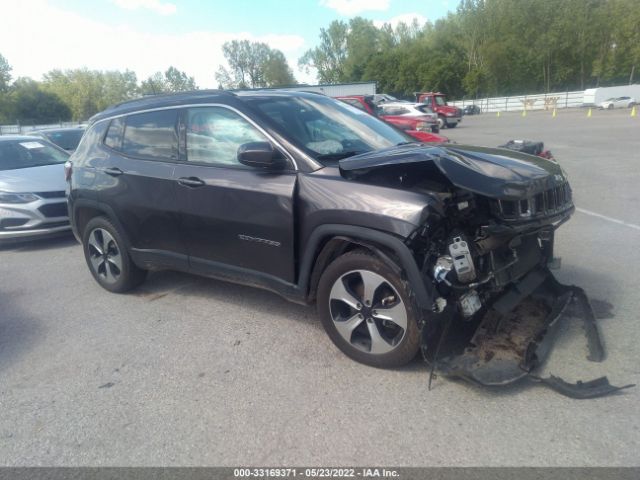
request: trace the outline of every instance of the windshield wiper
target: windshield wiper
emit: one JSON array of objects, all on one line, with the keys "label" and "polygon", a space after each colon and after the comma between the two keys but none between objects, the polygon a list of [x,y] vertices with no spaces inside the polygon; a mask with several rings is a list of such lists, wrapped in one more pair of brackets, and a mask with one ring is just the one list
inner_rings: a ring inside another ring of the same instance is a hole
[{"label": "windshield wiper", "polygon": [[338,160],[350,157],[359,154],[366,153],[366,151],[344,151],[342,152],[333,153],[327,154],[323,154],[316,156],[316,160]]}]

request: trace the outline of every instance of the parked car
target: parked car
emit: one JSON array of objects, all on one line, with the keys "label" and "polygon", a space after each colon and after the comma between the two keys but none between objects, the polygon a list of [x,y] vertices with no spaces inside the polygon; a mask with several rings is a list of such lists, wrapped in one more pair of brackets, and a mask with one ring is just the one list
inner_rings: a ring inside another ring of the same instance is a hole
[{"label": "parked car", "polygon": [[391,123],[404,130],[430,131],[437,134],[439,130],[438,116],[424,104],[416,104],[405,102],[382,103],[378,107],[378,114],[382,119]]},{"label": "parked car", "polygon": [[438,117],[440,128],[454,128],[461,122],[463,113],[461,109],[453,106],[448,106],[444,94],[431,92],[416,92],[416,101],[426,105],[439,115]]},{"label": "parked car", "polygon": [[403,100],[401,100],[395,97],[388,94],[373,94],[372,97],[372,102],[376,105],[380,105],[384,103],[410,103]]},{"label": "parked car", "polygon": [[630,108],[637,104],[634,98],[627,96],[622,96],[620,97],[614,97],[607,99],[599,104],[599,108],[602,109],[627,108]]},{"label": "parked car", "polygon": [[[559,164],[510,150],[452,145],[433,146],[421,144],[376,118],[323,95],[299,92],[259,91],[238,92],[199,91],[132,100],[94,115],[85,136],[68,164],[68,202],[73,232],[82,244],[87,266],[97,283],[110,292],[125,292],[142,283],[148,269],[177,269],[271,290],[294,302],[317,305],[324,329],[338,348],[355,360],[383,368],[410,362],[445,317],[479,321],[496,301],[508,312],[552,278],[546,267],[553,254],[553,233],[574,211],[569,184]],[[536,302],[550,306],[539,319],[561,310],[570,299],[557,288],[537,293]]]},{"label": "parked car", "polygon": [[463,115],[476,115],[481,113],[481,111],[480,107],[474,104],[470,105],[466,105],[463,109],[462,111]]},{"label": "parked car", "polygon": [[[439,126],[432,112],[431,113],[425,105],[418,106],[427,109],[423,111],[415,110],[415,116],[407,115],[403,114],[396,106],[385,112],[385,108],[390,105],[398,105],[397,103],[376,105],[373,100],[373,96],[367,95],[355,95],[351,96],[347,96],[335,97],[340,101],[379,118],[388,123],[402,130],[419,141],[429,143],[445,143],[450,142],[448,138],[437,134],[439,131]],[[402,106],[409,105],[405,113],[409,113],[413,104],[403,101]],[[400,112],[400,115],[393,115],[389,113],[393,110]]]},{"label": "parked car", "polygon": [[79,126],[78,127],[52,128],[34,131],[29,133],[30,136],[37,136],[50,142],[71,153],[76,149],[85,131],[85,126]]},{"label": "parked car", "polygon": [[1,136],[0,141],[0,243],[16,239],[37,237],[57,233],[70,229],[65,192],[64,164],[69,156],[65,151],[56,147],[45,141],[28,136]]}]

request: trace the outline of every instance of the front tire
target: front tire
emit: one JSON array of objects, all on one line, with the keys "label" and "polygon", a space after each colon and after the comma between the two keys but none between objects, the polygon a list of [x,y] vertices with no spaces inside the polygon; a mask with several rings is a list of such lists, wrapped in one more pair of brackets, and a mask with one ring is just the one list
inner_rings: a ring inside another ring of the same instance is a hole
[{"label": "front tire", "polygon": [[116,293],[124,293],[140,285],[146,277],[146,271],[136,266],[130,258],[124,234],[106,217],[97,217],[90,220],[85,227],[82,240],[85,258],[90,271],[97,282],[106,290]]},{"label": "front tire", "polygon": [[361,363],[380,368],[391,368],[405,365],[416,356],[420,345],[420,335],[418,325],[420,310],[415,303],[414,296],[408,283],[383,261],[365,252],[356,251],[344,254],[332,262],[323,273],[320,279],[317,297],[318,309],[323,327],[334,344],[349,357]]},{"label": "front tire", "polygon": [[438,125],[440,130],[444,129],[447,127],[447,123],[445,117],[441,116],[438,116]]}]

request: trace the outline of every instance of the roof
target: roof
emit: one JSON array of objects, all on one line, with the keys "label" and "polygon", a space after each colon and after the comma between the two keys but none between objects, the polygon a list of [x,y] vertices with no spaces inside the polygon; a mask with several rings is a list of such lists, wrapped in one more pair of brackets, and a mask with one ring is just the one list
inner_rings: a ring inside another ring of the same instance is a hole
[{"label": "roof", "polygon": [[318,94],[314,92],[306,92],[263,89],[265,90],[249,90],[233,92],[221,90],[199,90],[168,94],[148,96],[128,101],[109,107],[93,116],[89,122],[93,123],[100,120],[114,116],[133,112],[141,110],[168,107],[179,107],[186,104],[203,104],[219,102],[224,99],[227,102],[243,97],[272,96],[283,96],[287,97],[296,96],[317,96]]}]

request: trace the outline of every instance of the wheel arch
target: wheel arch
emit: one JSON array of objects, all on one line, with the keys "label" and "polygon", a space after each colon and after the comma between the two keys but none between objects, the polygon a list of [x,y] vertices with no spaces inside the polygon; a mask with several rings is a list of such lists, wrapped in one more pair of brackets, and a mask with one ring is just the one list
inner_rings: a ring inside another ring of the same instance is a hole
[{"label": "wheel arch", "polygon": [[310,237],[301,263],[299,279],[299,287],[309,303],[316,299],[317,288],[321,274],[334,259],[350,250],[362,248],[370,252],[399,273],[404,273],[414,292],[418,304],[421,308],[430,309],[433,303],[433,292],[430,284],[425,282],[410,250],[400,239],[387,233],[367,228],[347,225],[324,225],[315,229]]},{"label": "wheel arch", "polygon": [[74,202],[72,210],[72,223],[74,234],[79,241],[82,241],[82,237],[86,226],[91,219],[100,216],[105,216],[122,232],[127,233],[122,224],[119,220],[113,209],[106,205],[96,202],[78,200]]}]

